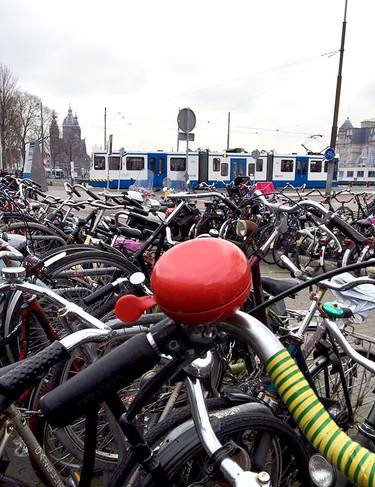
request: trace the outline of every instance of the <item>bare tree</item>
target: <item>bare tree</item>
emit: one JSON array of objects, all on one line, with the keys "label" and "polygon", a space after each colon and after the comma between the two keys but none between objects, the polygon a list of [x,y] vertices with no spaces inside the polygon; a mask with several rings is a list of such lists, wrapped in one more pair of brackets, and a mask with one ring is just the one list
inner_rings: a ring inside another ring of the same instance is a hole
[{"label": "bare tree", "polygon": [[2,160],[2,168],[18,166],[19,162],[23,161],[25,157],[26,145],[27,141],[36,141],[43,144],[44,153],[48,158],[49,152],[49,129],[52,119],[52,110],[44,105],[42,106],[41,98],[26,92],[18,91],[16,79],[9,68],[5,65],[0,63],[0,163]]},{"label": "bare tree", "polygon": [[10,160],[11,159],[14,146],[12,144],[14,141],[15,135],[17,132],[17,118],[16,107],[17,81],[9,68],[5,65],[0,63],[0,134],[1,156],[2,165],[5,166],[7,161],[7,154]]},{"label": "bare tree", "polygon": [[[41,99],[36,96],[26,92],[18,92],[18,112],[20,124],[20,146],[23,160],[25,156],[26,143],[32,139],[44,144],[45,154],[49,155],[49,129],[52,119],[52,110],[48,107],[42,104]],[[42,139],[42,132],[43,134],[43,142]],[[43,124],[43,131],[42,128],[42,122]]]},{"label": "bare tree", "polygon": [[37,97],[26,92],[19,92],[17,98],[17,109],[19,120],[19,143],[23,161],[25,157],[26,145],[27,141],[33,138],[37,138],[34,134],[38,131],[37,126],[40,119],[39,113],[40,109],[40,99]]}]

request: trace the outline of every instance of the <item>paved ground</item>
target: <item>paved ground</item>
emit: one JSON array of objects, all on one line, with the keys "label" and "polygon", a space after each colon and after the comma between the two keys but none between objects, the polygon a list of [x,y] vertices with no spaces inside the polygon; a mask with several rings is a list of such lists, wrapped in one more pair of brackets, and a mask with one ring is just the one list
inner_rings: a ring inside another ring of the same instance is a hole
[{"label": "paved ground", "polygon": [[[30,467],[27,457],[14,457],[15,444],[11,443],[8,448],[13,457],[8,473],[24,481],[28,486],[33,487],[42,486],[43,484],[39,482],[37,478]],[[306,309],[309,304],[308,291],[306,290],[293,299],[286,300],[288,307],[296,309]],[[284,270],[279,269],[276,265],[268,265],[264,264],[262,267],[262,275],[283,278],[290,277],[288,273]],[[375,334],[374,330],[375,324],[375,317],[371,317],[363,324],[358,326],[358,331],[371,335]],[[49,188],[49,192],[54,195],[63,198],[66,194],[62,186],[53,186]],[[96,481],[93,486],[98,487],[102,485],[100,481]],[[95,189],[94,192],[99,192],[102,190]]]}]

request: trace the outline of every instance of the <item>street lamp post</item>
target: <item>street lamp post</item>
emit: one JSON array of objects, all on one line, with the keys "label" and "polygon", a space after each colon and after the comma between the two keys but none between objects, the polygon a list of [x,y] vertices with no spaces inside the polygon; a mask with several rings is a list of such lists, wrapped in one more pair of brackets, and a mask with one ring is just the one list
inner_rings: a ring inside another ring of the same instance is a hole
[{"label": "street lamp post", "polygon": [[[346,27],[347,9],[348,0],[345,0],[344,18],[343,20],[341,40],[339,65],[336,88],[336,92],[334,110],[333,120],[331,132],[330,146],[333,150],[336,147],[337,129],[340,100],[342,79],[342,74],[343,62],[345,43]],[[335,164],[334,160],[328,162],[326,190],[325,191],[327,196],[331,194],[334,172],[334,168]]]}]

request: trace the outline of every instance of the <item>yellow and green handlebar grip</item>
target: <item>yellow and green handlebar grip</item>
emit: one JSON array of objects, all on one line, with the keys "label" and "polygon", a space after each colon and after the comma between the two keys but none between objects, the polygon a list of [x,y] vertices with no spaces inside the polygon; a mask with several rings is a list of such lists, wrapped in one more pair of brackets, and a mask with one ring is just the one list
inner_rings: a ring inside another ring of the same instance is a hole
[{"label": "yellow and green handlebar grip", "polygon": [[330,416],[306,380],[288,351],[284,349],[268,359],[266,363],[266,370],[273,380],[274,385],[282,399],[300,428],[311,443],[325,458],[348,478],[360,486],[367,487],[375,487],[375,455],[350,438],[339,428]]}]

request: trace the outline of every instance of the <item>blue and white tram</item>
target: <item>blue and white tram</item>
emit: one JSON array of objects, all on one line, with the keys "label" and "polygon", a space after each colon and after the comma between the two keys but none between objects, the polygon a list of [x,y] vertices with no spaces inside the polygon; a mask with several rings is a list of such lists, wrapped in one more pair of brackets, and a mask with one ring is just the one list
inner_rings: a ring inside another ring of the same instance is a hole
[{"label": "blue and white tram", "polygon": [[[289,154],[283,155],[270,153],[255,159],[248,153],[231,153],[202,151],[189,153],[187,162],[185,153],[156,151],[152,152],[126,152],[122,157],[118,151],[108,155],[104,152],[97,152],[93,154],[92,166],[90,172],[90,185],[100,187],[127,188],[134,183],[156,189],[164,186],[167,178],[173,187],[182,189],[188,180],[193,186],[201,182],[214,183],[219,187],[230,182],[238,176],[250,176],[255,182],[272,181],[275,187],[282,187],[288,182],[296,186],[306,185],[306,187],[325,187],[327,176],[327,163],[322,155],[305,155]],[[336,184],[337,167],[338,161],[334,161],[335,169],[334,184]]]},{"label": "blue and white tram", "polygon": [[354,185],[364,185],[371,186],[375,184],[375,167],[370,167],[349,166],[340,168],[339,173],[338,182],[339,184]]}]

